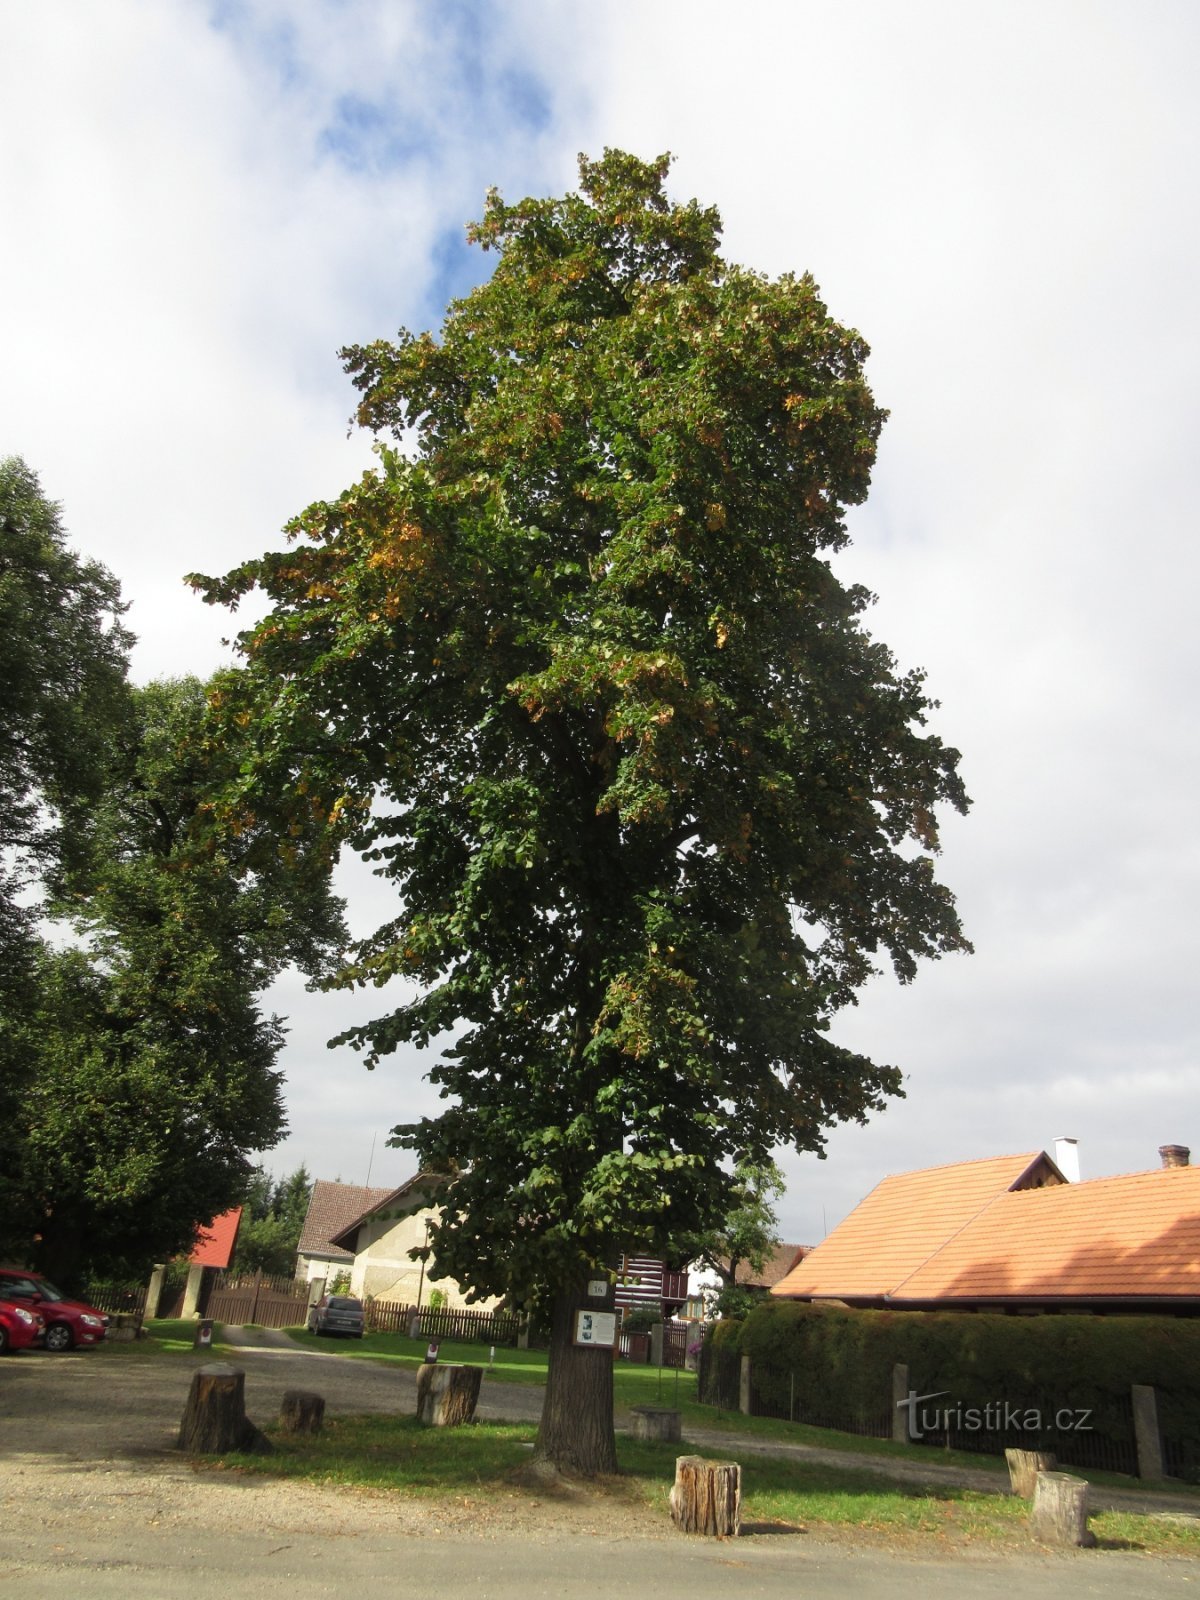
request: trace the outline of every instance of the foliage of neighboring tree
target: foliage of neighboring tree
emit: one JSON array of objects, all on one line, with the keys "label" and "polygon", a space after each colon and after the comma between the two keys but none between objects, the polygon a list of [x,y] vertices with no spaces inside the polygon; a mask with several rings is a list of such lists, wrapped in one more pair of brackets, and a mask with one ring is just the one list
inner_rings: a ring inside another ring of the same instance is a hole
[{"label": "foliage of neighboring tree", "polygon": [[827,557],[846,543],[845,510],[865,498],[882,417],[864,380],[865,342],[830,319],[810,277],[769,279],[721,259],[717,212],[666,198],[666,165],[611,152],[582,164],[580,193],[507,205],[494,192],[471,238],[499,256],[491,281],[450,306],[442,330],[346,351],[365,427],[395,433],[403,448],[379,445],[380,470],[295,521],[292,546],[198,585],[227,604],[258,588],[270,609],[242,638],[244,673],[225,687],[225,715],[256,729],[258,774],[231,797],[224,820],[270,813],[282,828],[315,809],[338,826],[397,889],[396,914],[360,945],[343,983],[418,985],[417,995],[346,1036],[374,1062],[404,1043],[446,1043],[430,1075],[448,1101],[442,1113],[395,1130],[424,1167],[448,1174],[431,1240],[440,1267],[476,1291],[554,1307],[550,1371],[538,1453],[589,1473],[614,1468],[610,1360],[572,1343],[573,1313],[624,1248],[663,1253],[722,1224],[736,1198],[733,1164],[763,1164],[779,1143],[817,1152],[831,1123],[864,1118],[899,1090],[899,1073],[831,1042],[827,1026],[884,957],[908,981],[919,959],[966,947],[950,893],[933,876],[937,805],[966,806],[955,753],[923,728],[930,705],[919,673],[903,673],[861,626],[870,595],[838,581]]},{"label": "foliage of neighboring tree", "polygon": [[57,508],[44,497],[35,474],[16,457],[0,460],[0,1126],[6,1130],[4,1158],[0,1160],[0,1248],[13,1241],[12,1226],[23,1195],[22,1154],[13,1138],[29,1073],[31,1040],[37,1041],[46,1002],[39,983],[46,957],[35,927],[46,884],[86,853],[93,805],[105,789],[110,744],[124,714],[127,659],[132,638],[120,621],[125,610],[116,580],[99,564],[81,559],[68,548]]},{"label": "foliage of neighboring tree", "polygon": [[737,1282],[738,1268],[744,1264],[759,1274],[780,1242],[773,1202],[783,1193],[783,1178],[774,1162],[745,1163],[733,1172],[737,1190],[727,1214],[716,1228],[694,1243],[688,1255],[719,1277],[721,1286],[711,1308],[719,1316],[743,1316],[756,1299],[754,1293]]},{"label": "foliage of neighboring tree", "polygon": [[238,1200],[251,1170],[248,1153],[276,1144],[285,1126],[276,1059],[284,1038],[279,1019],[261,1014],[256,996],[292,959],[318,971],[341,936],[339,908],[328,894],[328,855],[312,831],[289,839],[286,867],[270,830],[250,825],[218,846],[205,832],[210,786],[237,775],[237,741],[206,742],[207,694],[202,682],[186,679],[129,690],[125,721],[112,751],[106,793],[94,803],[87,858],[64,873],[53,907],[74,922],[84,944],[64,951],[42,947],[35,967],[38,1001],[24,1034],[24,1084],[9,1136],[20,1178],[3,1229],[50,1276],[76,1281],[84,1271],[116,1275],[191,1248],[196,1228]]},{"label": "foliage of neighboring tree", "polygon": [[306,1167],[302,1164],[277,1183],[261,1165],[255,1168],[248,1183],[232,1269],[239,1273],[261,1272],[271,1275],[286,1275],[295,1272],[297,1248],[312,1191],[313,1181]]},{"label": "foliage of neighboring tree", "polygon": [[66,861],[78,861],[87,844],[92,806],[105,788],[109,741],[124,712],[128,652],[133,638],[120,621],[125,609],[117,581],[99,564],[81,559],[68,548],[57,508],[43,496],[36,475],[17,457],[0,460],[0,919],[0,941],[24,923],[15,895]]}]

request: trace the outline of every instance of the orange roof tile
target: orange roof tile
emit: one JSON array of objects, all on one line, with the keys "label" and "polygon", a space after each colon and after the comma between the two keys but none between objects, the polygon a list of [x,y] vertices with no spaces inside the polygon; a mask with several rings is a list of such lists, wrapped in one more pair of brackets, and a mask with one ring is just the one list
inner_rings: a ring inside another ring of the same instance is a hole
[{"label": "orange roof tile", "polygon": [[1045,1177],[1057,1182],[1059,1173],[1041,1151],[947,1165],[885,1178],[833,1232],[772,1288],[772,1295],[784,1297],[874,1298],[888,1295],[989,1203],[1034,1176],[1033,1169],[1044,1163]]},{"label": "orange roof tile", "polygon": [[197,1230],[196,1242],[188,1259],[191,1265],[225,1269],[232,1258],[243,1207],[238,1206],[216,1217],[207,1228]]},{"label": "orange roof tile", "polygon": [[1001,1195],[892,1290],[893,1302],[1064,1298],[1200,1297],[1200,1167],[1180,1167]]}]

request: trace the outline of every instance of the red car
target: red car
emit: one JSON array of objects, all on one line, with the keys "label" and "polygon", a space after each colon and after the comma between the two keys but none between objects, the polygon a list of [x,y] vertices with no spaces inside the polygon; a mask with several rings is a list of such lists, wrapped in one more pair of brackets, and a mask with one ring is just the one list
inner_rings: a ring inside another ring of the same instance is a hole
[{"label": "red car", "polygon": [[0,1299],[0,1354],[28,1347],[40,1341],[45,1329],[45,1322],[41,1313],[29,1306],[12,1301]]},{"label": "red car", "polygon": [[0,1268],[0,1299],[39,1313],[44,1320],[43,1343],[48,1351],[65,1351],[74,1347],[93,1345],[103,1341],[110,1319],[106,1313],[86,1303],[69,1299],[49,1281],[37,1274],[16,1268]]}]

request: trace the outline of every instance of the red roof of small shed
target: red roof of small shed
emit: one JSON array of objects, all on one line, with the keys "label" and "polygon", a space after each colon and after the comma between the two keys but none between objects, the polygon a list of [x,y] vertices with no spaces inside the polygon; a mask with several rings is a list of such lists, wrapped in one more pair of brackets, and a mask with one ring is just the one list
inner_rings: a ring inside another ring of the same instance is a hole
[{"label": "red roof of small shed", "polygon": [[243,1208],[239,1206],[216,1217],[208,1226],[197,1230],[196,1241],[188,1260],[193,1265],[223,1269],[227,1268],[232,1258]]}]

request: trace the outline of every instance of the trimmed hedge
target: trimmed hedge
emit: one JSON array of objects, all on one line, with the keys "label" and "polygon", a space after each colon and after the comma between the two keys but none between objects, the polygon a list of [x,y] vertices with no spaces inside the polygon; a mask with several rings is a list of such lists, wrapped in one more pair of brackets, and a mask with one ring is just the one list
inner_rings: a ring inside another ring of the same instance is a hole
[{"label": "trimmed hedge", "polygon": [[1054,1314],[1031,1316],[979,1313],[852,1310],[776,1300],[755,1309],[744,1322],[723,1321],[710,1333],[714,1356],[749,1355],[755,1388],[765,1405],[786,1410],[793,1397],[796,1417],[878,1413],[891,1409],[892,1368],[897,1362],[908,1365],[910,1386],[918,1394],[949,1393],[935,1404],[968,1407],[1010,1402],[1053,1417],[1058,1410],[1088,1408],[1095,1433],[1123,1443],[1133,1438],[1128,1395],[1133,1384],[1153,1385],[1160,1393],[1160,1421],[1164,1435],[1192,1446],[1200,1442],[1200,1321],[1163,1316]]}]

